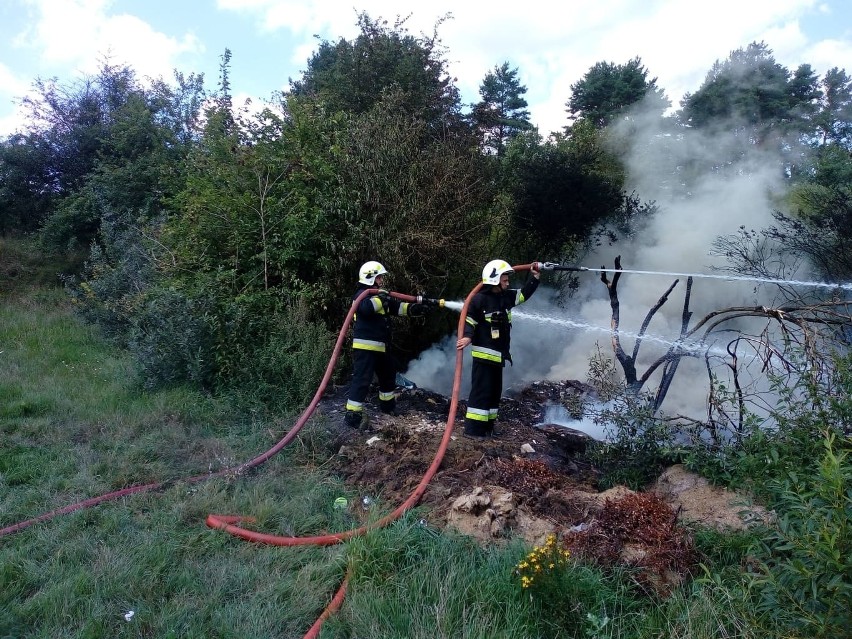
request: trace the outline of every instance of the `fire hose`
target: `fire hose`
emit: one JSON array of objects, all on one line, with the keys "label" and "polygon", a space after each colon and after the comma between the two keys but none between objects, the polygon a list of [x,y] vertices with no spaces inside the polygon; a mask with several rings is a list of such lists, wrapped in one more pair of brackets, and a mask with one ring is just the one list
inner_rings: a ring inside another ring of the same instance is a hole
[{"label": "fire hose", "polygon": [[[250,521],[250,517],[209,515],[206,521],[208,526],[220,529],[245,540],[260,543],[283,546],[290,546],[311,544],[318,545],[333,545],[382,527],[394,521],[418,503],[429,483],[440,466],[451,438],[457,410],[463,364],[463,351],[457,349],[451,398],[445,430],[434,459],[412,494],[390,514],[368,525],[340,533],[308,537],[294,537],[273,535],[246,530],[235,524]],[[330,603],[303,639],[313,639],[317,637],[323,621],[341,607],[348,584],[349,573]],[[470,291],[461,309],[457,330],[458,338],[463,337],[468,307],[472,299],[482,287],[481,281]],[[556,263],[533,263],[513,267],[513,271],[524,271],[536,267],[542,270],[555,270]]]},{"label": "fire hose", "polygon": [[[292,429],[278,442],[271,448],[256,457],[237,466],[233,466],[214,472],[201,474],[184,478],[133,486],[110,492],[46,512],[33,518],[10,525],[0,529],[0,537],[18,532],[38,523],[66,514],[98,505],[102,503],[130,495],[164,488],[179,480],[192,484],[228,474],[239,475],[266,462],[292,441],[313,413],[332,375],[358,302],[369,294],[379,293],[379,289],[368,289],[353,302],[338,336],[331,358],[318,388],[312,400]],[[421,296],[412,296],[399,293],[390,294],[404,301],[442,306],[443,300],[435,300]]]},{"label": "fire hose", "polygon": [[[208,515],[206,523],[209,527],[224,530],[237,537],[258,543],[283,546],[310,545],[333,545],[382,527],[394,521],[417,504],[440,465],[452,436],[461,382],[463,351],[457,350],[453,387],[446,428],[433,462],[411,495],[390,514],[368,525],[339,533],[305,537],[286,537],[255,532],[243,529],[235,524],[254,520],[244,516]],[[352,303],[340,331],[325,373],[313,398],[294,425],[286,435],[268,450],[237,466],[210,473],[191,476],[182,480],[188,483],[196,483],[227,474],[239,475],[252,468],[262,465],[292,441],[314,412],[330,380],[358,304],[369,295],[380,293],[379,289],[372,288],[362,292]],[[47,512],[35,517],[0,529],[0,537],[18,532],[37,523],[133,494],[160,489],[180,480],[170,480],[134,486],[100,495]],[[347,574],[336,594],[303,639],[311,639],[316,637],[324,620],[342,606],[349,578]],[[588,270],[581,267],[567,267],[551,262],[534,262],[513,267],[514,271],[524,271],[536,267],[542,270]],[[482,286],[479,282],[467,296],[461,310],[458,325],[458,337],[462,338],[469,303]],[[444,301],[392,292],[391,296],[403,301],[443,306]]]}]

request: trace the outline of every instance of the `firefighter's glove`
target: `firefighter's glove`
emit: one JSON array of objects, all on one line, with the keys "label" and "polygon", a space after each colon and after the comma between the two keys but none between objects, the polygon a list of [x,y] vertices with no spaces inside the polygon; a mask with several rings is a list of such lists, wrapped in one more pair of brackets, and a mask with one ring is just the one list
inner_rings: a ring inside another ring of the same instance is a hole
[{"label": "firefighter's glove", "polygon": [[421,317],[425,316],[430,309],[429,309],[425,303],[414,303],[409,306],[408,315],[412,317]]},{"label": "firefighter's glove", "polygon": [[426,306],[431,307],[436,307],[440,306],[440,299],[424,298],[422,303]]},{"label": "firefighter's glove", "polygon": [[380,290],[377,296],[380,300],[384,309],[387,310],[390,308],[391,295],[388,292],[384,290]]}]

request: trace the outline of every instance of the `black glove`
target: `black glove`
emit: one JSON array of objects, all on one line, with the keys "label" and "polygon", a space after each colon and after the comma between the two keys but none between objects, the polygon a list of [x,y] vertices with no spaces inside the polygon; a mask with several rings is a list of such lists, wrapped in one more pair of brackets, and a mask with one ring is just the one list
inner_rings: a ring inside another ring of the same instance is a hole
[{"label": "black glove", "polygon": [[414,303],[409,305],[408,311],[408,315],[412,317],[421,317],[426,315],[429,309],[427,307],[424,303]]},{"label": "black glove", "polygon": [[427,298],[424,297],[422,301],[423,304],[430,307],[438,307],[440,304],[440,300],[437,299]]},{"label": "black glove", "polygon": [[377,295],[380,300],[384,309],[389,309],[390,305],[391,297],[387,291],[381,290]]}]

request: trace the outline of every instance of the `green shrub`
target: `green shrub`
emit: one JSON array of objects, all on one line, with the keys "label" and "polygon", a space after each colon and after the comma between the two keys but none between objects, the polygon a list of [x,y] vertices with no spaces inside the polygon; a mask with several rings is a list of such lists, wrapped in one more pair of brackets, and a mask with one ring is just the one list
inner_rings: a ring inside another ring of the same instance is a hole
[{"label": "green shrub", "polygon": [[140,363],[146,388],[153,388],[184,381],[189,381],[203,388],[209,388],[214,374],[213,331],[209,321],[214,309],[214,302],[209,294],[191,295],[172,288],[151,291],[143,303],[130,318],[131,326],[129,331],[128,346]]},{"label": "green shrub", "polygon": [[279,293],[270,291],[242,297],[228,302],[219,319],[216,347],[216,387],[252,404],[258,402],[271,407],[288,410],[304,406],[317,389],[333,350],[334,338],[320,322],[311,319],[310,308],[301,298],[282,300]]},{"label": "green shrub", "polygon": [[777,622],[811,637],[840,637],[852,627],[852,485],[852,467],[848,458],[850,443],[848,438],[839,440],[833,432],[826,431],[821,441],[824,451],[819,463],[809,473],[806,468],[799,472],[789,471],[784,479],[769,481],[769,488],[774,496],[779,515],[777,528],[771,529],[754,547],[759,570],[751,575],[751,586],[757,598],[758,610],[772,615]]},{"label": "green shrub", "polygon": [[652,407],[640,398],[625,396],[619,400],[615,408],[604,411],[599,417],[602,422],[611,425],[608,441],[591,443],[587,452],[590,460],[602,473],[599,483],[602,488],[607,488],[620,484],[626,485],[633,489],[639,489],[656,479],[664,468],[673,462],[674,441],[672,429],[661,417],[654,415]]}]

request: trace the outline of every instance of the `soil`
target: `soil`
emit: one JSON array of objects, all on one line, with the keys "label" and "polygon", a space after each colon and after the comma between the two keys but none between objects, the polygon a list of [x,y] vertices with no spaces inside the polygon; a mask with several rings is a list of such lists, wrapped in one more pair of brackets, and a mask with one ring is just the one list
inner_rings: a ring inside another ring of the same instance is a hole
[{"label": "soil", "polygon": [[[659,573],[688,572],[682,565],[689,555],[687,522],[722,530],[744,528],[756,521],[771,522],[771,515],[742,495],[709,485],[707,481],[677,465],[668,469],[640,496],[622,485],[602,492],[597,489],[598,473],[582,456],[590,440],[586,434],[559,425],[542,423],[547,404],[590,390],[577,381],[558,382],[535,382],[501,403],[497,437],[480,441],[462,436],[465,401],[459,401],[451,440],[442,462],[419,502],[427,525],[438,528],[452,527],[487,544],[500,543],[511,537],[522,537],[533,545],[542,546],[549,534],[576,542],[578,548],[591,545],[582,536],[595,533],[595,546],[601,547],[602,522],[619,516],[619,504],[629,503],[635,526],[616,525],[613,530],[632,530],[633,538],[609,540],[628,564],[649,554],[648,539],[685,549],[678,566],[661,566]],[[431,465],[445,431],[450,404],[447,397],[422,389],[402,390],[397,402],[400,416],[385,415],[368,403],[365,413],[368,422],[356,430],[344,424],[345,387],[337,387],[326,393],[317,410],[332,437],[328,467],[364,496],[380,500],[382,504],[393,509],[411,495]],[[653,535],[637,528],[636,508],[650,513],[642,525],[656,529]],[[668,538],[660,538],[659,529],[672,531]]]}]

